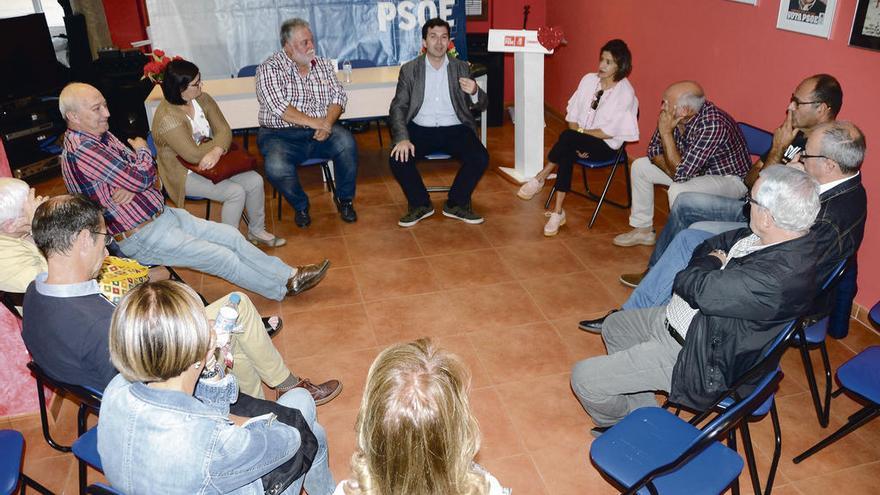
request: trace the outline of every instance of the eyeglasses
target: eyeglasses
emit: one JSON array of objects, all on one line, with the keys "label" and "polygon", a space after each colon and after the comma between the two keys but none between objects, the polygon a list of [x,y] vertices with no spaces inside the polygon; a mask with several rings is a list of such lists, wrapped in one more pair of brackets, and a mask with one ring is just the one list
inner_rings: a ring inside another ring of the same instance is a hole
[{"label": "eyeglasses", "polygon": [[112,242],[113,240],[113,236],[109,232],[91,231],[90,231],[92,234],[101,235],[105,236],[105,240],[104,242],[105,246],[109,246]]},{"label": "eyeglasses", "polygon": [[821,101],[800,101],[793,93],[790,98],[790,103],[794,103],[796,107],[803,105],[812,104],[816,104],[825,103]]},{"label": "eyeglasses", "polygon": [[766,209],[766,207],[760,203],[755,200],[755,199],[751,197],[750,193],[747,193],[743,199],[743,201],[747,204],[753,204],[761,207]]},{"label": "eyeglasses", "polygon": [[604,93],[604,90],[600,89],[595,95],[595,96],[591,104],[591,108],[592,110],[596,110],[599,104],[599,102]]},{"label": "eyeglasses", "polygon": [[823,155],[813,155],[802,152],[801,152],[799,156],[801,161],[812,158],[827,158],[827,156]]}]

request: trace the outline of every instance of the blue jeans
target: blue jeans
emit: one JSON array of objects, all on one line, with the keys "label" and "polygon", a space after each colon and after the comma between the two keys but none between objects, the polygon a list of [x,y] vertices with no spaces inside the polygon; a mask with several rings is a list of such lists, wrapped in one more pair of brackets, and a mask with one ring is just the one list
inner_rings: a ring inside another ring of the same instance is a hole
[{"label": "blue jeans", "polygon": [[690,227],[692,223],[704,221],[733,222],[749,222],[743,212],[744,202],[740,199],[734,199],[722,196],[695,192],[686,192],[679,195],[673,205],[666,223],[658,238],[648,266],[650,268],[657,264],[661,257],[678,233]]},{"label": "blue jeans", "polygon": [[350,132],[339,124],[334,124],[331,135],[325,141],[318,141],[313,138],[315,131],[309,128],[269,128],[263,127],[259,129],[257,141],[260,151],[264,158],[264,166],[268,180],[286,199],[299,212],[309,207],[309,200],[300,183],[297,170],[301,163],[311,158],[325,158],[333,161],[337,200],[345,202],[354,200],[358,162],[356,142]]},{"label": "blue jeans", "polygon": [[676,236],[655,265],[648,272],[627,300],[622,306],[624,310],[648,308],[666,305],[671,297],[674,280],[677,273],[687,267],[694,251],[701,243],[716,234],[700,230],[692,229],[685,229]]},{"label": "blue jeans", "polygon": [[282,300],[288,291],[286,285],[294,270],[278,258],[269,256],[246,240],[237,229],[228,225],[203,220],[192,216],[186,210],[166,207],[163,213],[152,222],[118,244],[123,254],[146,265],[165,265],[195,269],[224,279],[234,284],[270,299]]},{"label": "blue jeans", "polygon": [[318,441],[318,449],[309,471],[302,477],[293,482],[283,493],[291,495],[299,495],[304,484],[307,492],[311,495],[327,495],[332,494],[335,488],[335,483],[328,462],[328,451],[326,433],[323,427],[316,421],[316,408],[313,398],[305,389],[296,388],[287,392],[277,400],[278,404],[291,408],[299,410],[308,424]]}]

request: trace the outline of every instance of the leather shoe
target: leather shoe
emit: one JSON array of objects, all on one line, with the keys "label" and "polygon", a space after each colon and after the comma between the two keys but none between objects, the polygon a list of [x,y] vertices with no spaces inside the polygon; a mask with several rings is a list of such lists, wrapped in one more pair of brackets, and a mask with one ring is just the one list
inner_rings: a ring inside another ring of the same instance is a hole
[{"label": "leather shoe", "polygon": [[354,223],[357,219],[357,215],[352,203],[352,201],[342,201],[336,205],[342,220],[348,223]]},{"label": "leather shoe", "polygon": [[294,220],[296,225],[301,228],[305,228],[311,224],[311,219],[308,208],[303,209],[295,211],[295,216]]},{"label": "leather shoe", "polygon": [[318,284],[325,276],[331,262],[325,259],[324,261],[318,264],[313,264],[298,266],[296,274],[287,281],[287,296],[294,296],[312,288]]},{"label": "leather shoe", "polygon": [[606,318],[610,315],[620,310],[616,309],[610,311],[603,316],[599,318],[590,320],[584,320],[579,322],[578,328],[583,331],[597,334],[601,334],[603,324]]},{"label": "leather shoe", "polygon": [[[312,383],[309,379],[303,378],[292,388],[303,388],[311,394],[317,407],[327,403],[339,395],[342,389],[342,384],[337,380],[329,380],[323,383],[316,385]],[[275,389],[280,394],[288,390]]]},{"label": "leather shoe", "polygon": [[594,438],[598,438],[604,434],[605,432],[611,428],[610,426],[604,427],[598,427],[598,426],[591,429],[590,433]]},{"label": "leather shoe", "polygon": [[632,288],[636,288],[640,284],[641,280],[645,277],[649,270],[646,270],[640,273],[632,273],[622,274],[619,278],[619,282],[624,285]]}]

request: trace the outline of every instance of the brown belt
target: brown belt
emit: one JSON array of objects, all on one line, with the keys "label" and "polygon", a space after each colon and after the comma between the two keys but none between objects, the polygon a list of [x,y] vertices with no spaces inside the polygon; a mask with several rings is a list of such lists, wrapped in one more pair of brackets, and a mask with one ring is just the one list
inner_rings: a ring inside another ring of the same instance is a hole
[{"label": "brown belt", "polygon": [[161,210],[152,217],[133,228],[129,230],[119,233],[113,235],[113,239],[118,242],[120,242],[130,237],[140,230],[146,226],[151,223],[162,214],[164,210]]}]

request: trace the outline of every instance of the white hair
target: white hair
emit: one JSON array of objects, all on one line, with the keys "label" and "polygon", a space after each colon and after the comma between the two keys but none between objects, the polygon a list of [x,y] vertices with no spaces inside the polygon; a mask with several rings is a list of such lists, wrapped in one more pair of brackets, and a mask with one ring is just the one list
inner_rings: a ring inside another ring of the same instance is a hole
[{"label": "white hair", "polygon": [[820,209],[819,184],[815,179],[805,172],[783,165],[775,164],[763,168],[760,173],[761,183],[759,188],[753,193],[754,201],[768,210],[778,228],[793,232],[807,232],[814,223]]},{"label": "white hair", "polygon": [[19,179],[11,178],[0,178],[0,226],[8,221],[18,219],[21,215],[23,206],[29,192],[30,187],[27,183]]},{"label": "white hair", "polygon": [[677,101],[677,106],[688,109],[696,113],[701,109],[706,100],[705,96],[701,94],[695,94],[687,92],[680,95]]}]

